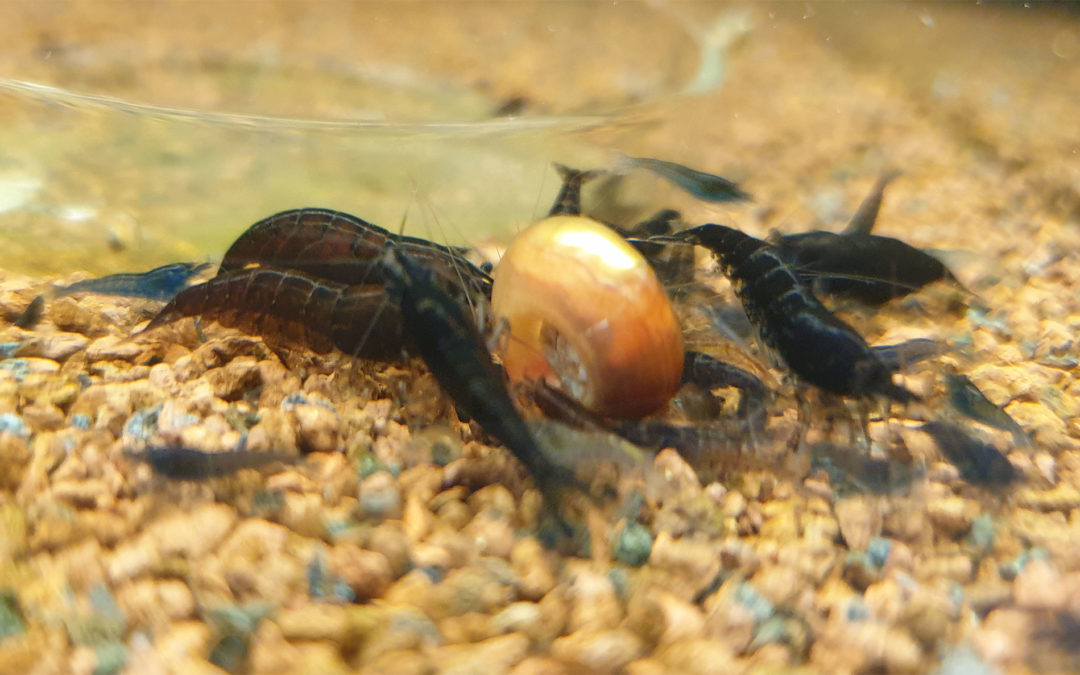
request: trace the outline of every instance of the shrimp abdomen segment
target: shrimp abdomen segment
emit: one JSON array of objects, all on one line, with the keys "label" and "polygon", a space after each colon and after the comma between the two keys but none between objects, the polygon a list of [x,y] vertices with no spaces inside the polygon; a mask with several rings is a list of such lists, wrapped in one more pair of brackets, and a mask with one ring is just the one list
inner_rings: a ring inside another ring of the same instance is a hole
[{"label": "shrimp abdomen segment", "polygon": [[400,312],[388,299],[382,286],[351,286],[313,278],[301,272],[271,268],[249,268],[221,274],[205,283],[181,291],[153,320],[146,330],[186,317],[200,316],[225,325],[268,337],[291,347],[306,347],[317,353],[326,353],[333,347],[350,354],[377,360],[400,359],[403,334]]}]

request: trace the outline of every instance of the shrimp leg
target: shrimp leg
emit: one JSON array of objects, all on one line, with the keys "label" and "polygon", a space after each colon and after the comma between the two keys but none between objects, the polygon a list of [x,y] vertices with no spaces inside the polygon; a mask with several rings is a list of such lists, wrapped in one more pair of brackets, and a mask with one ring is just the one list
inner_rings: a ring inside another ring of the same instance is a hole
[{"label": "shrimp leg", "polygon": [[513,404],[505,383],[493,362],[474,322],[455,299],[436,282],[431,271],[421,266],[397,245],[389,245],[383,258],[387,277],[387,291],[393,303],[400,308],[403,323],[416,349],[443,389],[465,413],[475,420],[488,433],[504,444],[529,471],[545,493],[560,484],[573,480],[571,472],[555,464],[546,456]]}]

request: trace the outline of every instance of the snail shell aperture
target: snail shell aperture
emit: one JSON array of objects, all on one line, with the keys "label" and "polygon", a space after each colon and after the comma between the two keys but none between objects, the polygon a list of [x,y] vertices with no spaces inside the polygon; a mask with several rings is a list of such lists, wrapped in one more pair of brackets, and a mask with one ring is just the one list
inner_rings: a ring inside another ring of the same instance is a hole
[{"label": "snail shell aperture", "polygon": [[512,242],[495,271],[491,302],[495,318],[509,322],[510,335],[502,360],[511,380],[536,379],[555,375],[564,390],[588,408],[604,416],[625,418],[645,416],[663,406],[680,386],[684,353],[680,326],[667,294],[645,259],[615,231],[587,217],[561,215],[548,218],[529,227]]}]

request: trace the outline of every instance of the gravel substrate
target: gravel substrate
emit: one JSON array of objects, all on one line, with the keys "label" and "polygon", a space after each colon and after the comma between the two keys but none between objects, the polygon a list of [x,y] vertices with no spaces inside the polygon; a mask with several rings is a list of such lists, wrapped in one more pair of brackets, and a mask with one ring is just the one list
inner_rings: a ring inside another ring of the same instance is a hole
[{"label": "gravel substrate", "polygon": [[[3,527],[0,669],[178,671],[326,672],[361,667],[377,672],[724,672],[803,665],[822,672],[926,670],[942,660],[1006,666],[1071,664],[1070,640],[1080,613],[1080,550],[1074,522],[1080,502],[1074,332],[1078,301],[1049,290],[1029,303],[1039,324],[1023,326],[1012,311],[999,313],[1018,333],[1042,336],[1023,350],[957,311],[938,318],[928,336],[952,341],[965,332],[971,345],[921,365],[905,381],[929,401],[908,406],[901,418],[871,424],[872,449],[844,445],[852,412],[836,411],[844,428],[827,434],[825,415],[814,413],[802,450],[792,453],[786,443],[798,426],[789,394],[772,406],[767,438],[739,448],[697,447],[691,465],[672,449],[638,461],[609,462],[619,449],[604,433],[562,436],[561,450],[595,475],[593,497],[569,494],[559,508],[579,536],[562,540],[542,525],[541,497],[506,451],[482,443],[474,428],[458,423],[422,365],[376,366],[337,356],[274,351],[260,339],[210,325],[204,342],[189,319],[146,335],[137,332],[157,304],[88,296],[50,300],[37,327],[3,327],[0,367],[0,521]],[[1014,401],[1006,408],[1031,436],[1031,442],[969,423],[969,433],[1006,453],[1017,476],[1009,485],[983,485],[917,424],[946,410],[939,370],[962,367],[991,398]],[[227,454],[242,444],[269,460],[224,477],[171,480],[137,457],[146,446],[172,445]],[[15,316],[45,286],[27,279],[0,284],[0,312]],[[1078,281],[1076,267],[1057,262],[1018,291],[1035,294],[1041,279]],[[1044,302],[1065,305],[1065,324],[1036,314]],[[974,349],[1000,354],[969,366]]]}]

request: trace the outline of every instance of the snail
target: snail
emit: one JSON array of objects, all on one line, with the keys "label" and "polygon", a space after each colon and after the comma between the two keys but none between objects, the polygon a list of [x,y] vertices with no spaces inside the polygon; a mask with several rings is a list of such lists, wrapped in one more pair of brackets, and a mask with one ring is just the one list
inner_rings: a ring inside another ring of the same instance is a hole
[{"label": "snail", "polygon": [[655,412],[671,398],[681,383],[684,353],[680,326],[667,294],[646,260],[615,231],[588,217],[557,214],[528,227],[510,245],[494,273],[492,308],[497,321],[507,321],[510,335],[501,359],[511,380],[556,378],[562,389],[590,410],[608,417],[633,418]]}]

